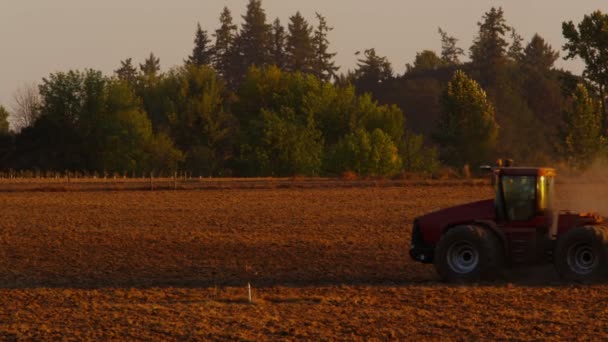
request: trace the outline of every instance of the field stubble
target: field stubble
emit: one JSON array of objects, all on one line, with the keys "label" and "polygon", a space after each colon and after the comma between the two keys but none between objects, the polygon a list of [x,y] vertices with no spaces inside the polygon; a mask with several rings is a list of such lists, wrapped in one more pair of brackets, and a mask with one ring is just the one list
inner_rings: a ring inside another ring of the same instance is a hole
[{"label": "field stubble", "polygon": [[[434,209],[492,196],[489,186],[481,184],[447,184],[439,183],[372,187],[300,187],[243,189],[234,184],[230,189],[195,191],[11,191],[0,193],[0,338],[73,339],[278,339],[282,338],[311,339],[451,339],[492,338],[518,339],[602,337],[606,335],[608,286],[579,287],[565,284],[513,282],[457,287],[439,283],[432,267],[411,262],[407,255],[412,218]],[[247,301],[246,283],[253,285],[253,305]]]}]

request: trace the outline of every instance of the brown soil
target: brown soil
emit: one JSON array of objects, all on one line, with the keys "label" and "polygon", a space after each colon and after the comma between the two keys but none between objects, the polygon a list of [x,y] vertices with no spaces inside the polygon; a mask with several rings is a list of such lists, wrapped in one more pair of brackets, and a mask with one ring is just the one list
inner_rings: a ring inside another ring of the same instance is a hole
[{"label": "brown soil", "polygon": [[[0,193],[0,339],[103,339],[126,340],[241,339],[245,340],[278,339],[326,340],[331,339],[460,339],[598,339],[608,334],[607,315],[608,287],[600,285],[583,287],[559,283],[552,276],[539,278],[537,270],[530,270],[494,284],[455,286],[439,283],[433,267],[412,262],[407,255],[412,218],[434,209],[492,196],[490,188],[482,183],[423,183],[353,186],[346,187],[321,185],[310,186],[312,181],[296,181],[300,186],[272,186],[259,179],[255,189],[229,182],[219,189],[180,191],[93,191],[70,191],[47,191],[39,185],[23,192],[22,185],[0,184],[13,190]],[[248,302],[247,283],[252,285],[253,303]]]}]

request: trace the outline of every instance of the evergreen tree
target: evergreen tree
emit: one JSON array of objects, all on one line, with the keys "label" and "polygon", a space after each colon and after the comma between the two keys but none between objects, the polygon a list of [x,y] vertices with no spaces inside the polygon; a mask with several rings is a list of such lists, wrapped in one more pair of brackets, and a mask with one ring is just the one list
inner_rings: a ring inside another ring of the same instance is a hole
[{"label": "evergreen tree", "polygon": [[463,72],[459,70],[454,75],[450,81],[442,97],[442,104],[443,110],[438,121],[438,131],[435,138],[441,147],[441,158],[448,165],[460,167],[466,164],[473,165],[478,165],[489,160],[494,149],[498,133],[498,126],[495,120],[494,109],[492,105],[488,100],[486,94],[480,86]]},{"label": "evergreen tree", "polygon": [[150,53],[149,57],[144,61],[144,64],[140,64],[140,69],[144,76],[148,77],[152,77],[152,78],[157,76],[160,70],[160,59],[156,57],[153,53]]},{"label": "evergreen tree", "polygon": [[392,79],[393,75],[393,70],[391,65],[387,58],[385,57],[378,56],[374,48],[365,50],[363,59],[358,59],[357,69],[355,71],[355,81],[354,83],[357,90],[362,93],[369,92],[374,93],[382,83],[386,82]]},{"label": "evergreen tree", "polygon": [[265,12],[261,4],[261,0],[250,0],[248,4],[246,13],[243,17],[243,22],[240,32],[235,39],[236,48],[233,63],[238,63],[238,70],[237,74],[241,77],[246,74],[247,69],[253,65],[260,67],[272,63],[270,54],[272,43],[272,38],[271,25],[267,24]]},{"label": "evergreen tree", "polygon": [[8,120],[9,114],[7,110],[1,105],[0,106],[0,135],[4,135],[8,134],[9,130],[9,124]]},{"label": "evergreen tree", "polygon": [[481,79],[484,85],[494,84],[501,68],[504,64],[506,57],[506,50],[509,44],[505,40],[505,34],[511,29],[506,24],[502,8],[495,9],[493,6],[490,11],[485,13],[483,17],[483,22],[478,22],[479,32],[470,49],[470,53],[472,62],[481,72]]},{"label": "evergreen tree", "polygon": [[329,41],[327,37],[328,33],[334,29],[328,25],[325,17],[318,13],[315,14],[318,21],[318,25],[315,29],[312,40],[314,51],[314,69],[313,73],[319,78],[324,81],[330,81],[331,79],[336,77],[336,73],[340,67],[335,66],[335,62],[333,60],[336,54],[328,52],[329,48]]},{"label": "evergreen tree", "polygon": [[212,60],[213,54],[210,45],[211,42],[207,35],[207,31],[202,30],[200,23],[198,23],[194,41],[195,46],[194,46],[192,54],[188,57],[187,64],[192,64],[198,66],[206,65],[210,65]]},{"label": "evergreen tree", "polygon": [[225,6],[220,16],[220,28],[216,30],[214,34],[215,40],[213,61],[213,65],[217,71],[219,75],[225,79],[229,85],[233,85],[233,81],[235,78],[233,70],[233,65],[231,57],[233,52],[235,36],[236,36],[237,26],[233,24],[233,20],[230,10]]},{"label": "evergreen tree", "polygon": [[276,18],[272,26],[272,33],[273,37],[272,42],[271,53],[273,64],[282,69],[286,67],[286,63],[287,59],[286,54],[286,36],[284,27],[281,24],[279,18]]},{"label": "evergreen tree", "polygon": [[515,29],[511,28],[511,35],[512,43],[508,50],[507,55],[510,59],[514,61],[519,62],[523,59],[524,49],[522,43],[523,42],[523,38],[517,33]]},{"label": "evergreen tree", "polygon": [[444,63],[456,65],[461,64],[460,60],[460,56],[464,56],[464,50],[456,45],[458,39],[452,36],[449,36],[445,30],[444,32],[440,26],[438,29],[438,31],[441,37],[442,49],[441,54],[441,58]]},{"label": "evergreen tree", "polygon": [[287,70],[292,71],[297,71],[309,73],[312,73],[314,66],[314,54],[312,38],[312,29],[301,14],[298,11],[296,14],[290,17],[290,22],[288,25],[288,33],[286,46],[287,60]]},{"label": "evergreen tree", "polygon": [[417,53],[413,66],[408,63],[406,66],[407,72],[415,71],[432,70],[436,70],[444,65],[445,62],[433,51],[429,50],[424,50],[421,52]]},{"label": "evergreen tree", "polygon": [[585,69],[582,75],[597,85],[599,89],[603,119],[603,128],[605,132],[608,131],[608,114],[606,108],[606,93],[608,85],[608,14],[604,14],[598,10],[589,15],[585,15],[583,19],[576,27],[572,21],[562,23],[562,28],[563,34],[567,41],[563,48],[568,53],[564,59],[572,59],[578,56],[585,62]]},{"label": "evergreen tree", "polygon": [[130,85],[135,85],[137,78],[137,69],[133,66],[132,62],[132,58],[128,58],[125,60],[120,62],[121,64],[120,68],[114,71],[115,74],[120,80],[125,82]]},{"label": "evergreen tree", "polygon": [[597,105],[589,95],[584,85],[579,84],[572,96],[572,102],[568,110],[565,111],[564,116],[565,128],[563,134],[563,149],[569,164],[579,169],[583,169],[591,164],[605,146],[605,140],[602,134],[602,118]]},{"label": "evergreen tree", "polygon": [[535,34],[528,45],[526,47],[522,58],[522,62],[527,68],[542,71],[548,71],[553,68],[554,62],[559,58],[559,53],[553,49],[544,39],[537,34]]}]

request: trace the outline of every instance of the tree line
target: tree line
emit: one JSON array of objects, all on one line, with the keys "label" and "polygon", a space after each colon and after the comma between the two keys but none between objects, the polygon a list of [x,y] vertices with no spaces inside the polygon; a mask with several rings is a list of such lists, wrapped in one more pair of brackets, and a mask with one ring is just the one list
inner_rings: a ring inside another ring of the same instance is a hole
[{"label": "tree line", "polygon": [[[286,27],[277,19],[269,24],[260,0],[250,0],[240,27],[235,24],[228,7],[220,13],[219,28],[210,33],[197,24],[192,52],[181,65],[161,73],[160,59],[153,54],[137,66],[130,57],[122,61],[112,76],[90,69],[52,73],[36,87],[26,87],[16,92],[11,112],[0,106],[0,169],[70,170],[133,175],[144,173],[171,173],[178,169],[202,176],[249,176],[338,175],[348,171],[362,175],[393,176],[403,172],[435,173],[443,167],[459,168],[486,163],[499,156],[514,158],[521,164],[547,164],[560,161],[581,169],[606,152],[605,139],[607,128],[605,101],[608,32],[591,29],[608,25],[608,16],[596,10],[576,26],[571,21],[563,24],[566,58],[582,57],[587,67],[582,77],[553,67],[560,54],[536,34],[527,42],[506,22],[502,8],[491,8],[478,23],[479,31],[469,51],[470,61],[464,62],[465,52],[456,39],[440,28],[441,52],[421,51],[402,75],[396,75],[389,60],[370,48],[360,53],[356,70],[339,74],[327,35],[332,31],[325,17],[317,13],[315,24],[310,24],[299,12],[290,17]],[[8,117],[16,128],[9,132]]]}]

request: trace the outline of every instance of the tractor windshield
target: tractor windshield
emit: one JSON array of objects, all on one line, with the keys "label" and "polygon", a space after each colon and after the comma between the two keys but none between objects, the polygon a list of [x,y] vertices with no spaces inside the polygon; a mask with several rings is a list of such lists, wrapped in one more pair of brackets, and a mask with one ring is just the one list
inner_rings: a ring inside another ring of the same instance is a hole
[{"label": "tractor windshield", "polygon": [[535,215],[536,207],[536,176],[501,176],[502,197],[506,218],[510,221],[526,221],[530,219]]},{"label": "tractor windshield", "polygon": [[554,205],[554,178],[551,176],[510,176],[505,175],[500,177],[496,189],[496,201],[497,213],[500,219],[505,219],[509,221],[526,221],[541,213],[545,214],[549,214],[553,211]]}]

